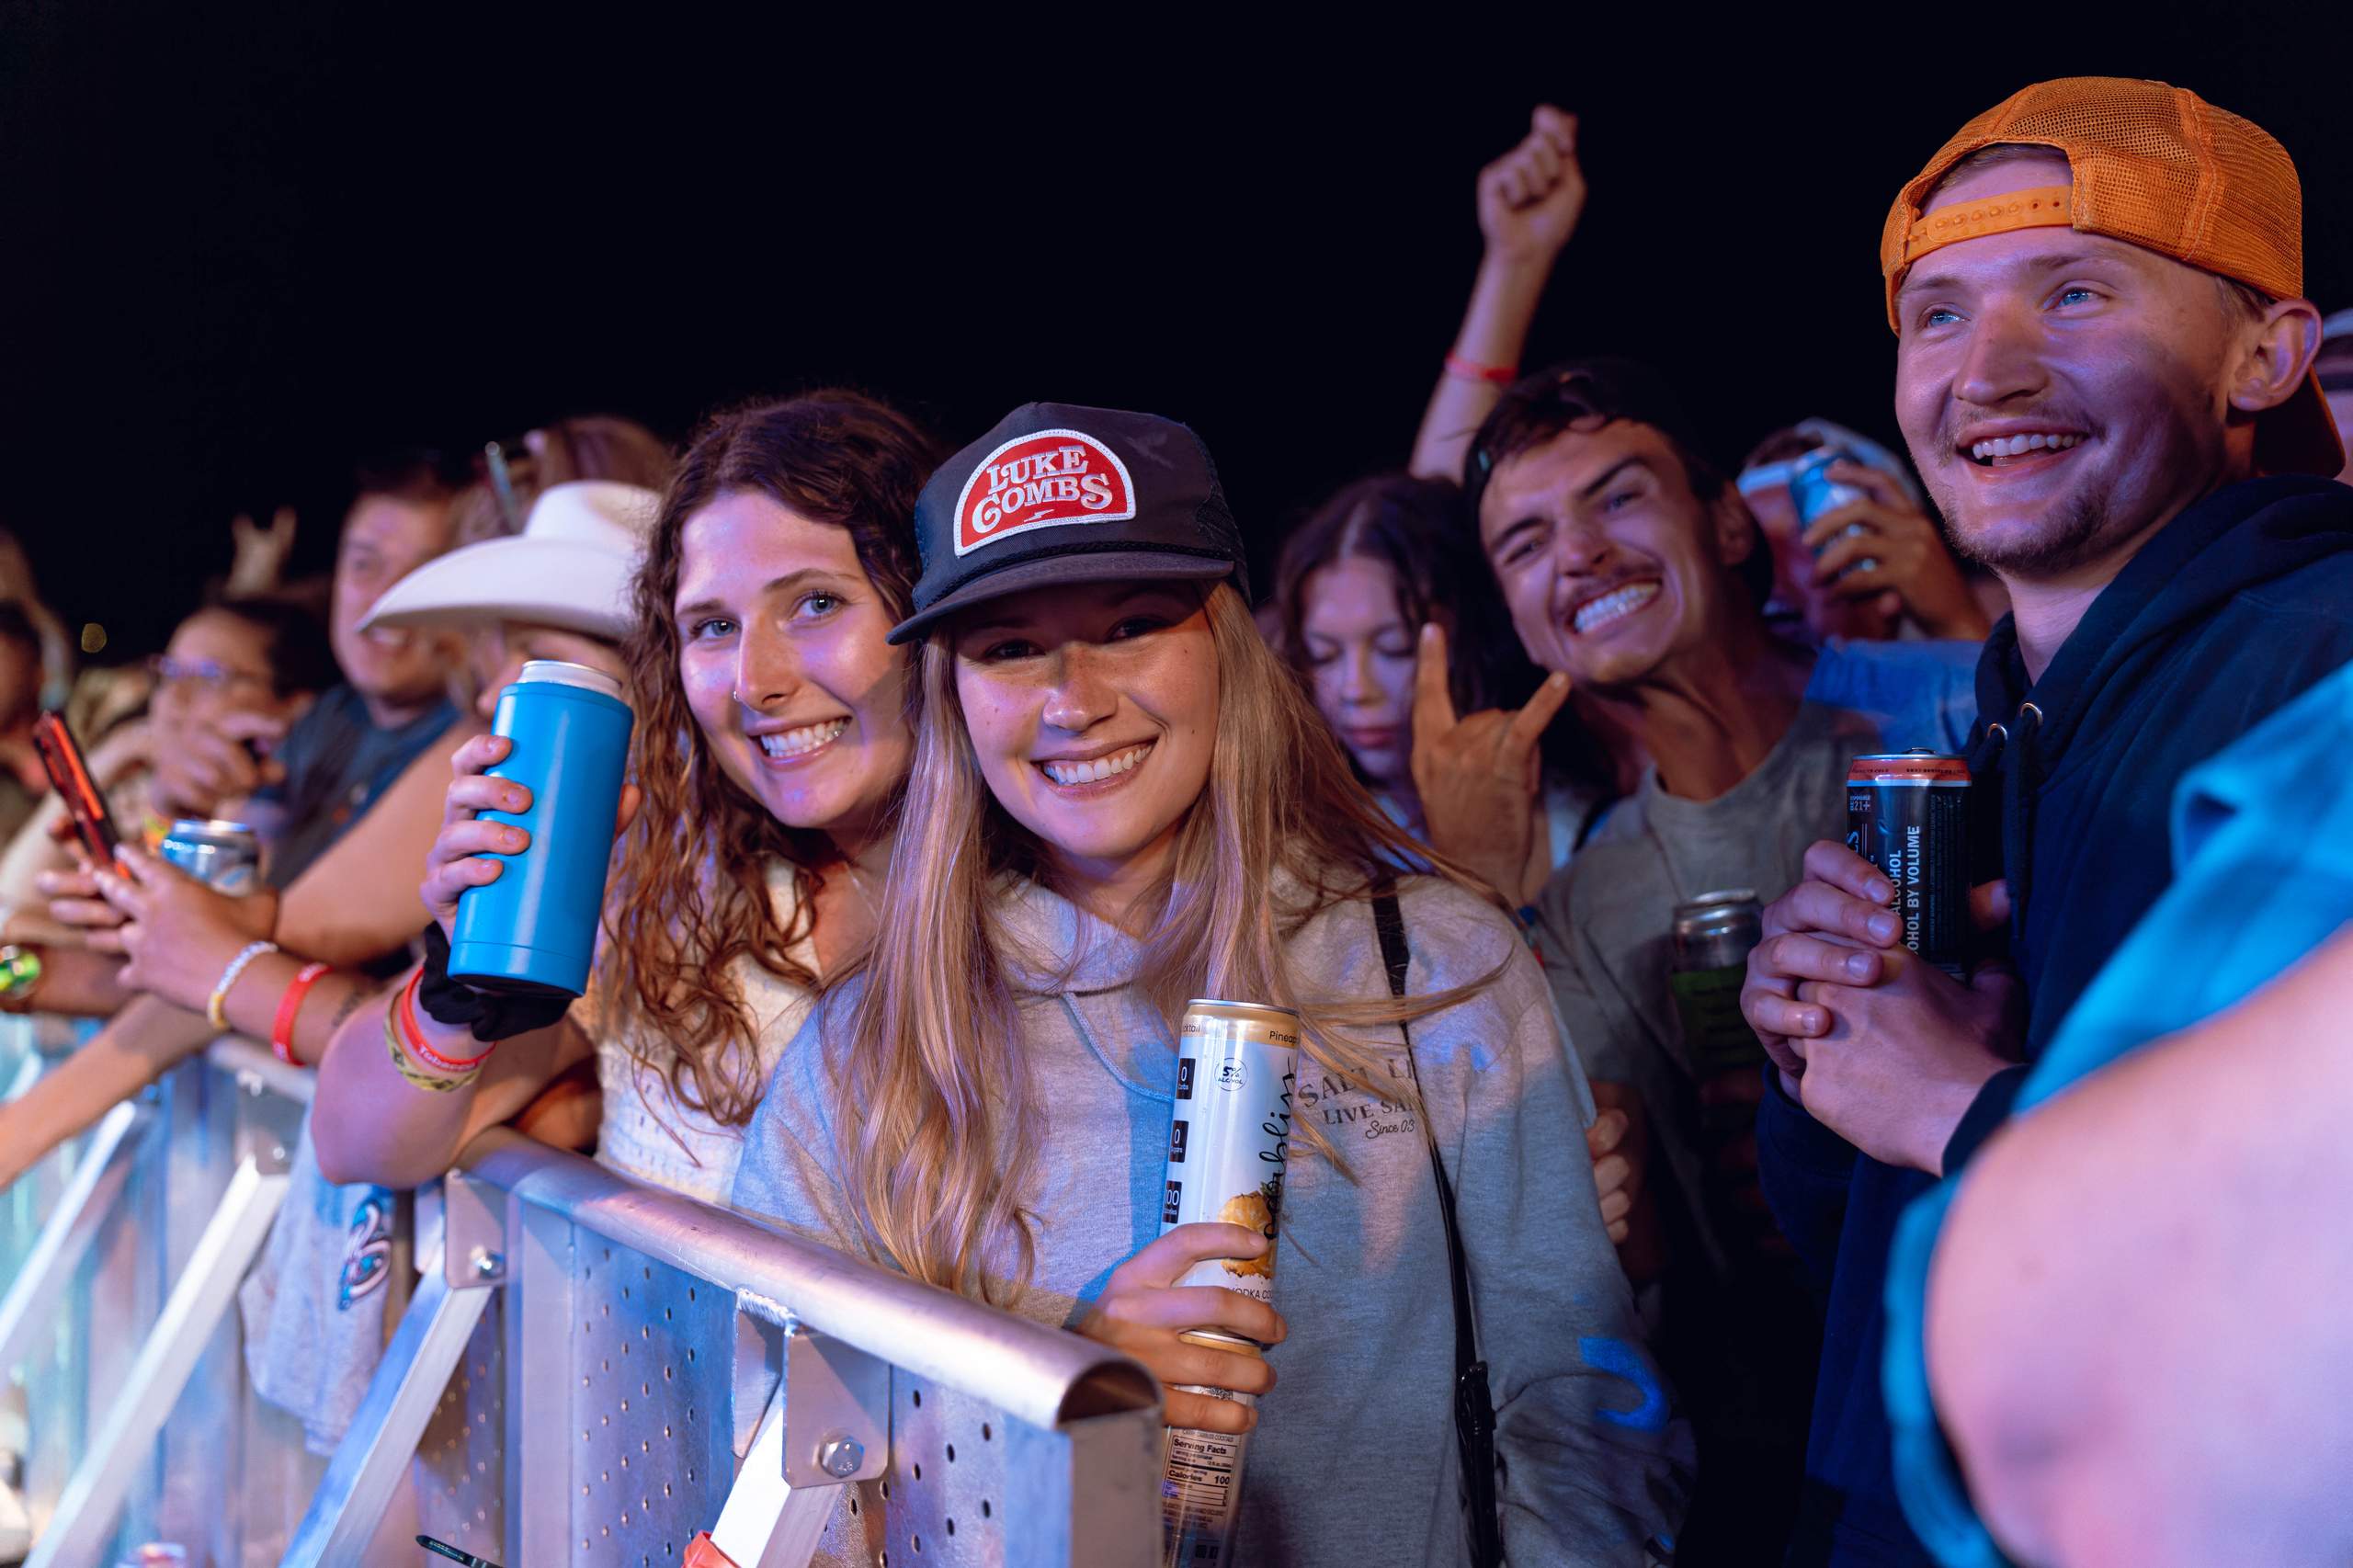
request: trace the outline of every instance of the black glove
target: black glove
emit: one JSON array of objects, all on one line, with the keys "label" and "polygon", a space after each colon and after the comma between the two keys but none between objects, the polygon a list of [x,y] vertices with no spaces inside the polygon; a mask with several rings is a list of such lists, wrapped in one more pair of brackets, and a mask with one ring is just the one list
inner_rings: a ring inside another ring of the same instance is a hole
[{"label": "black glove", "polygon": [[425,957],[415,999],[434,1020],[447,1027],[468,1027],[476,1040],[488,1045],[551,1026],[565,1016],[572,999],[568,995],[534,993],[484,991],[451,978],[449,970],[451,949],[439,923],[434,922],[425,931]]}]

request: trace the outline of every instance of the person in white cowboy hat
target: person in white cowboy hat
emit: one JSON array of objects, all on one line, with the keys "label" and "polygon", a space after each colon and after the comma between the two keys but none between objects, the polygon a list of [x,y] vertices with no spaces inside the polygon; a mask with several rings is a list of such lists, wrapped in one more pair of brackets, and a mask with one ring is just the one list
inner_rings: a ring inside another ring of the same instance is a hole
[{"label": "person in white cowboy hat", "polygon": [[[556,485],[537,498],[521,534],[468,545],[424,564],[384,591],[361,629],[469,633],[480,690],[477,706],[485,721],[527,659],[553,659],[585,665],[620,678],[631,575],[660,503],[654,492],[625,483],[594,481]],[[322,1171],[313,1142],[334,1135],[332,1096],[304,1122],[294,1165],[295,1186],[261,1261],[240,1291],[251,1376],[261,1399],[301,1420],[314,1451],[328,1451],[343,1433],[380,1356],[392,1200],[387,1189],[369,1182],[337,1184]],[[542,1096],[517,1124],[546,1141],[584,1146],[595,1133],[598,1105],[587,1084],[566,1082]],[[450,757],[461,786],[505,752],[506,741],[479,734]],[[324,1065],[324,1039],[305,1044],[302,1059]],[[328,1035],[352,1007],[319,1019]]]},{"label": "person in white cowboy hat", "polygon": [[[660,501],[651,489],[592,480],[551,486],[534,502],[521,534],[468,545],[424,563],[383,591],[358,626],[359,632],[467,633],[482,718],[492,719],[499,690],[518,676],[522,661],[542,657],[585,665],[619,678],[632,575]],[[316,1150],[335,1134],[332,1096],[303,1120],[291,1165],[293,1185],[260,1260],[239,1290],[248,1370],[268,1422],[293,1418],[313,1455],[327,1455],[343,1437],[381,1355],[387,1317],[400,1297],[391,1263],[395,1199],[382,1185],[330,1178]],[[322,1068],[338,1026],[379,994],[382,973],[339,971],[320,963],[302,970],[291,1003],[230,995],[230,1022],[256,1033],[276,1007],[272,1041],[295,1061]],[[592,1074],[551,1084],[515,1124],[551,1142],[584,1147],[595,1135],[599,1111]],[[418,1522],[456,1535],[458,1516],[445,1497],[459,1483],[426,1467],[416,1473]],[[505,754],[506,742],[477,733],[449,758],[462,786]],[[398,867],[398,881],[415,875],[413,859]],[[239,1002],[264,1011],[240,1019]]]},{"label": "person in white cowboy hat", "polygon": [[659,506],[659,495],[643,487],[609,481],[580,481],[551,486],[533,504],[521,534],[472,544],[425,564],[384,592],[369,616],[363,629],[443,629],[467,631],[478,711],[490,719],[500,689],[515,678],[525,660],[551,659],[585,665],[620,677],[618,645],[629,631],[631,582]]}]

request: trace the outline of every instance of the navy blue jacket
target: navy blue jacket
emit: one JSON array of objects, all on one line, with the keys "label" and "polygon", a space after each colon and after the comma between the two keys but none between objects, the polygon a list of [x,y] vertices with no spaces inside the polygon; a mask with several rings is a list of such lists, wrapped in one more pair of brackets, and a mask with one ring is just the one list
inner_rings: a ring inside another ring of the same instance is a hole
[{"label": "navy blue jacket", "polygon": [[[2169,882],[2168,812],[2178,778],[2353,655],[2353,487],[2283,475],[2235,483],[2192,506],[2155,534],[2097,597],[2038,681],[2028,681],[2009,619],[1995,627],[1979,665],[1980,725],[1972,765],[1980,788],[1998,790],[2003,869],[2014,898],[2010,945],[2029,997],[2028,1059],[2039,1055],[2088,982]],[[1881,1299],[1887,1257],[1898,1215],[1932,1180],[1864,1157],[1783,1095],[1775,1080],[1757,1119],[1761,1181],[1779,1223],[1825,1294],[1825,1333],[1808,1444],[1806,1494],[1790,1564],[1913,1564],[1931,1562],[1902,1519],[1891,1475],[1890,1434],[1881,1397]],[[2006,1114],[2025,1069],[1998,1074],[1964,1119],[1946,1151],[1946,1169],[1956,1169]]]}]

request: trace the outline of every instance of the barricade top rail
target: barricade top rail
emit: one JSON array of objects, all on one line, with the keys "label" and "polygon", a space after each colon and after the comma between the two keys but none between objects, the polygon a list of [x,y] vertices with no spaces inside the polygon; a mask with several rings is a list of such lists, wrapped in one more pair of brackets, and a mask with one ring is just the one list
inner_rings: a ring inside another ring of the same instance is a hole
[{"label": "barricade top rail", "polygon": [[1158,1402],[1158,1385],[1138,1362],[1077,1335],[1023,1320],[724,1210],[678,1195],[654,1190],[597,1165],[500,1128],[480,1134],[460,1156],[460,1169],[618,1244],[736,1291],[745,1309],[835,1338],[946,1387],[972,1395],[1036,1426],[1052,1430],[1082,1418],[1154,1407]]},{"label": "barricade top rail", "polygon": [[209,1062],[218,1070],[235,1078],[258,1082],[267,1091],[307,1107],[313,1101],[316,1080],[312,1071],[282,1062],[267,1048],[238,1036],[222,1036],[206,1050]]}]

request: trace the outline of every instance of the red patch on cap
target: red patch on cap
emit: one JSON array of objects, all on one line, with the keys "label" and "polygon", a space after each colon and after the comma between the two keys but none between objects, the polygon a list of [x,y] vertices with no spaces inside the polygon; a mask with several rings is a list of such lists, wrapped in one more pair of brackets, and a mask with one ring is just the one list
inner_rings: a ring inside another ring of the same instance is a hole
[{"label": "red patch on cap", "polygon": [[1131,519],[1137,514],[1130,473],[1117,455],[1097,438],[1077,430],[1055,429],[1025,436],[1003,444],[982,460],[962,488],[956,509],[956,554],[960,556],[1016,533],[1040,528]]}]

